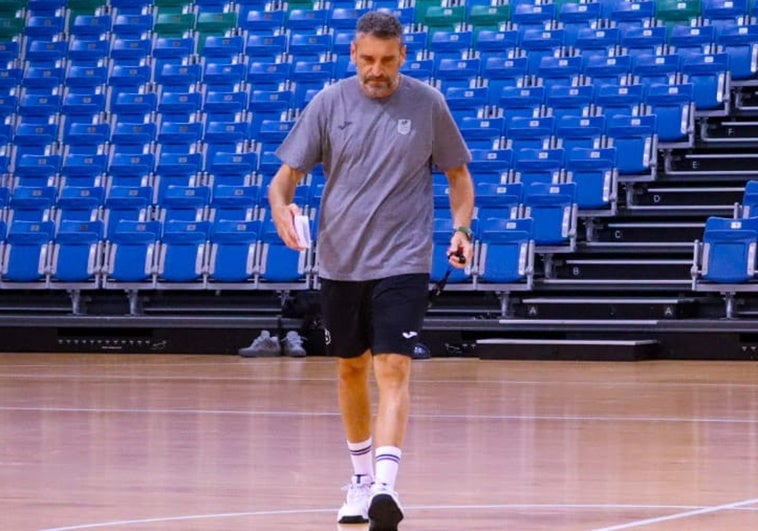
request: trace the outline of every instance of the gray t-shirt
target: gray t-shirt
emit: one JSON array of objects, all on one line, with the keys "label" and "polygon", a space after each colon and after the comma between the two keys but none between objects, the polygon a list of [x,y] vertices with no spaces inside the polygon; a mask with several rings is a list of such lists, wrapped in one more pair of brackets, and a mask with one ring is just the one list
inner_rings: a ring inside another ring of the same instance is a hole
[{"label": "gray t-shirt", "polygon": [[308,174],[317,163],[323,163],[326,182],[320,207],[317,249],[320,276],[328,279],[358,281],[376,279],[395,275],[430,272],[432,257],[433,197],[431,172],[433,164],[443,172],[469,163],[470,154],[452,117],[442,94],[431,86],[403,75],[397,90],[385,99],[370,99],[361,91],[357,77],[353,76],[329,86],[317,94],[308,105],[276,153],[285,164]]}]

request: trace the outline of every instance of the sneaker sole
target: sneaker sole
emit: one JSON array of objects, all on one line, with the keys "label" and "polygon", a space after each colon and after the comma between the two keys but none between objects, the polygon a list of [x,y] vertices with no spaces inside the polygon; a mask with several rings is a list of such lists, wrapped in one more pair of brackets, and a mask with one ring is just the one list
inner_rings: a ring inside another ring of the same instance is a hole
[{"label": "sneaker sole", "polygon": [[372,500],[368,512],[370,525],[368,531],[397,531],[397,526],[404,516],[394,499],[389,494],[377,494]]},{"label": "sneaker sole", "polygon": [[353,516],[344,516],[338,520],[338,524],[364,524],[368,522],[368,519],[364,517],[359,515]]}]

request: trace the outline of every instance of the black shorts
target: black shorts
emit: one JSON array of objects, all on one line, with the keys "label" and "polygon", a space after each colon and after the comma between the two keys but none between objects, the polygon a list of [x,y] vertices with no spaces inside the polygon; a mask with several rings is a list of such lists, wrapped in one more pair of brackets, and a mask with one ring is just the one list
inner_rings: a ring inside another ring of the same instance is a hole
[{"label": "black shorts", "polygon": [[362,355],[368,348],[373,354],[390,353],[412,355],[421,330],[428,303],[429,274],[408,274],[367,281],[335,281],[321,278],[321,305],[322,317],[326,332],[327,351],[329,355],[345,358],[352,358]]}]

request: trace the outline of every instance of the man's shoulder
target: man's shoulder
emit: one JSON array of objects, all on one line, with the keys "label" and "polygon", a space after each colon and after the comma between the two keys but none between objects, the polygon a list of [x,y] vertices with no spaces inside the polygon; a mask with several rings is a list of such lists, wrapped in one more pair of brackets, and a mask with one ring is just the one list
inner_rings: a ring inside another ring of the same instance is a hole
[{"label": "man's shoulder", "polygon": [[444,100],[444,97],[438,89],[425,82],[410,76],[404,75],[403,76],[401,83],[407,93],[409,93],[414,97],[419,97],[419,96],[428,100]]}]

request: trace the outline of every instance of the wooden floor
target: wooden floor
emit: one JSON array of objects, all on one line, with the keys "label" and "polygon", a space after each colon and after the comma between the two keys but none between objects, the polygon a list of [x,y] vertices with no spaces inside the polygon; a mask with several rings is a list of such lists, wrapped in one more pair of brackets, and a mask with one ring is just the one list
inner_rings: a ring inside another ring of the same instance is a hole
[{"label": "wooden floor", "polygon": [[[235,356],[0,354],[0,529],[8,531],[97,529],[154,530],[325,530],[364,531],[367,526],[337,526],[335,517],[350,470],[336,405],[333,359],[244,359]],[[401,530],[735,530],[758,530],[758,365],[747,362],[669,362],[607,363],[519,362],[437,359],[414,362],[412,417],[397,486],[407,513]]]}]

